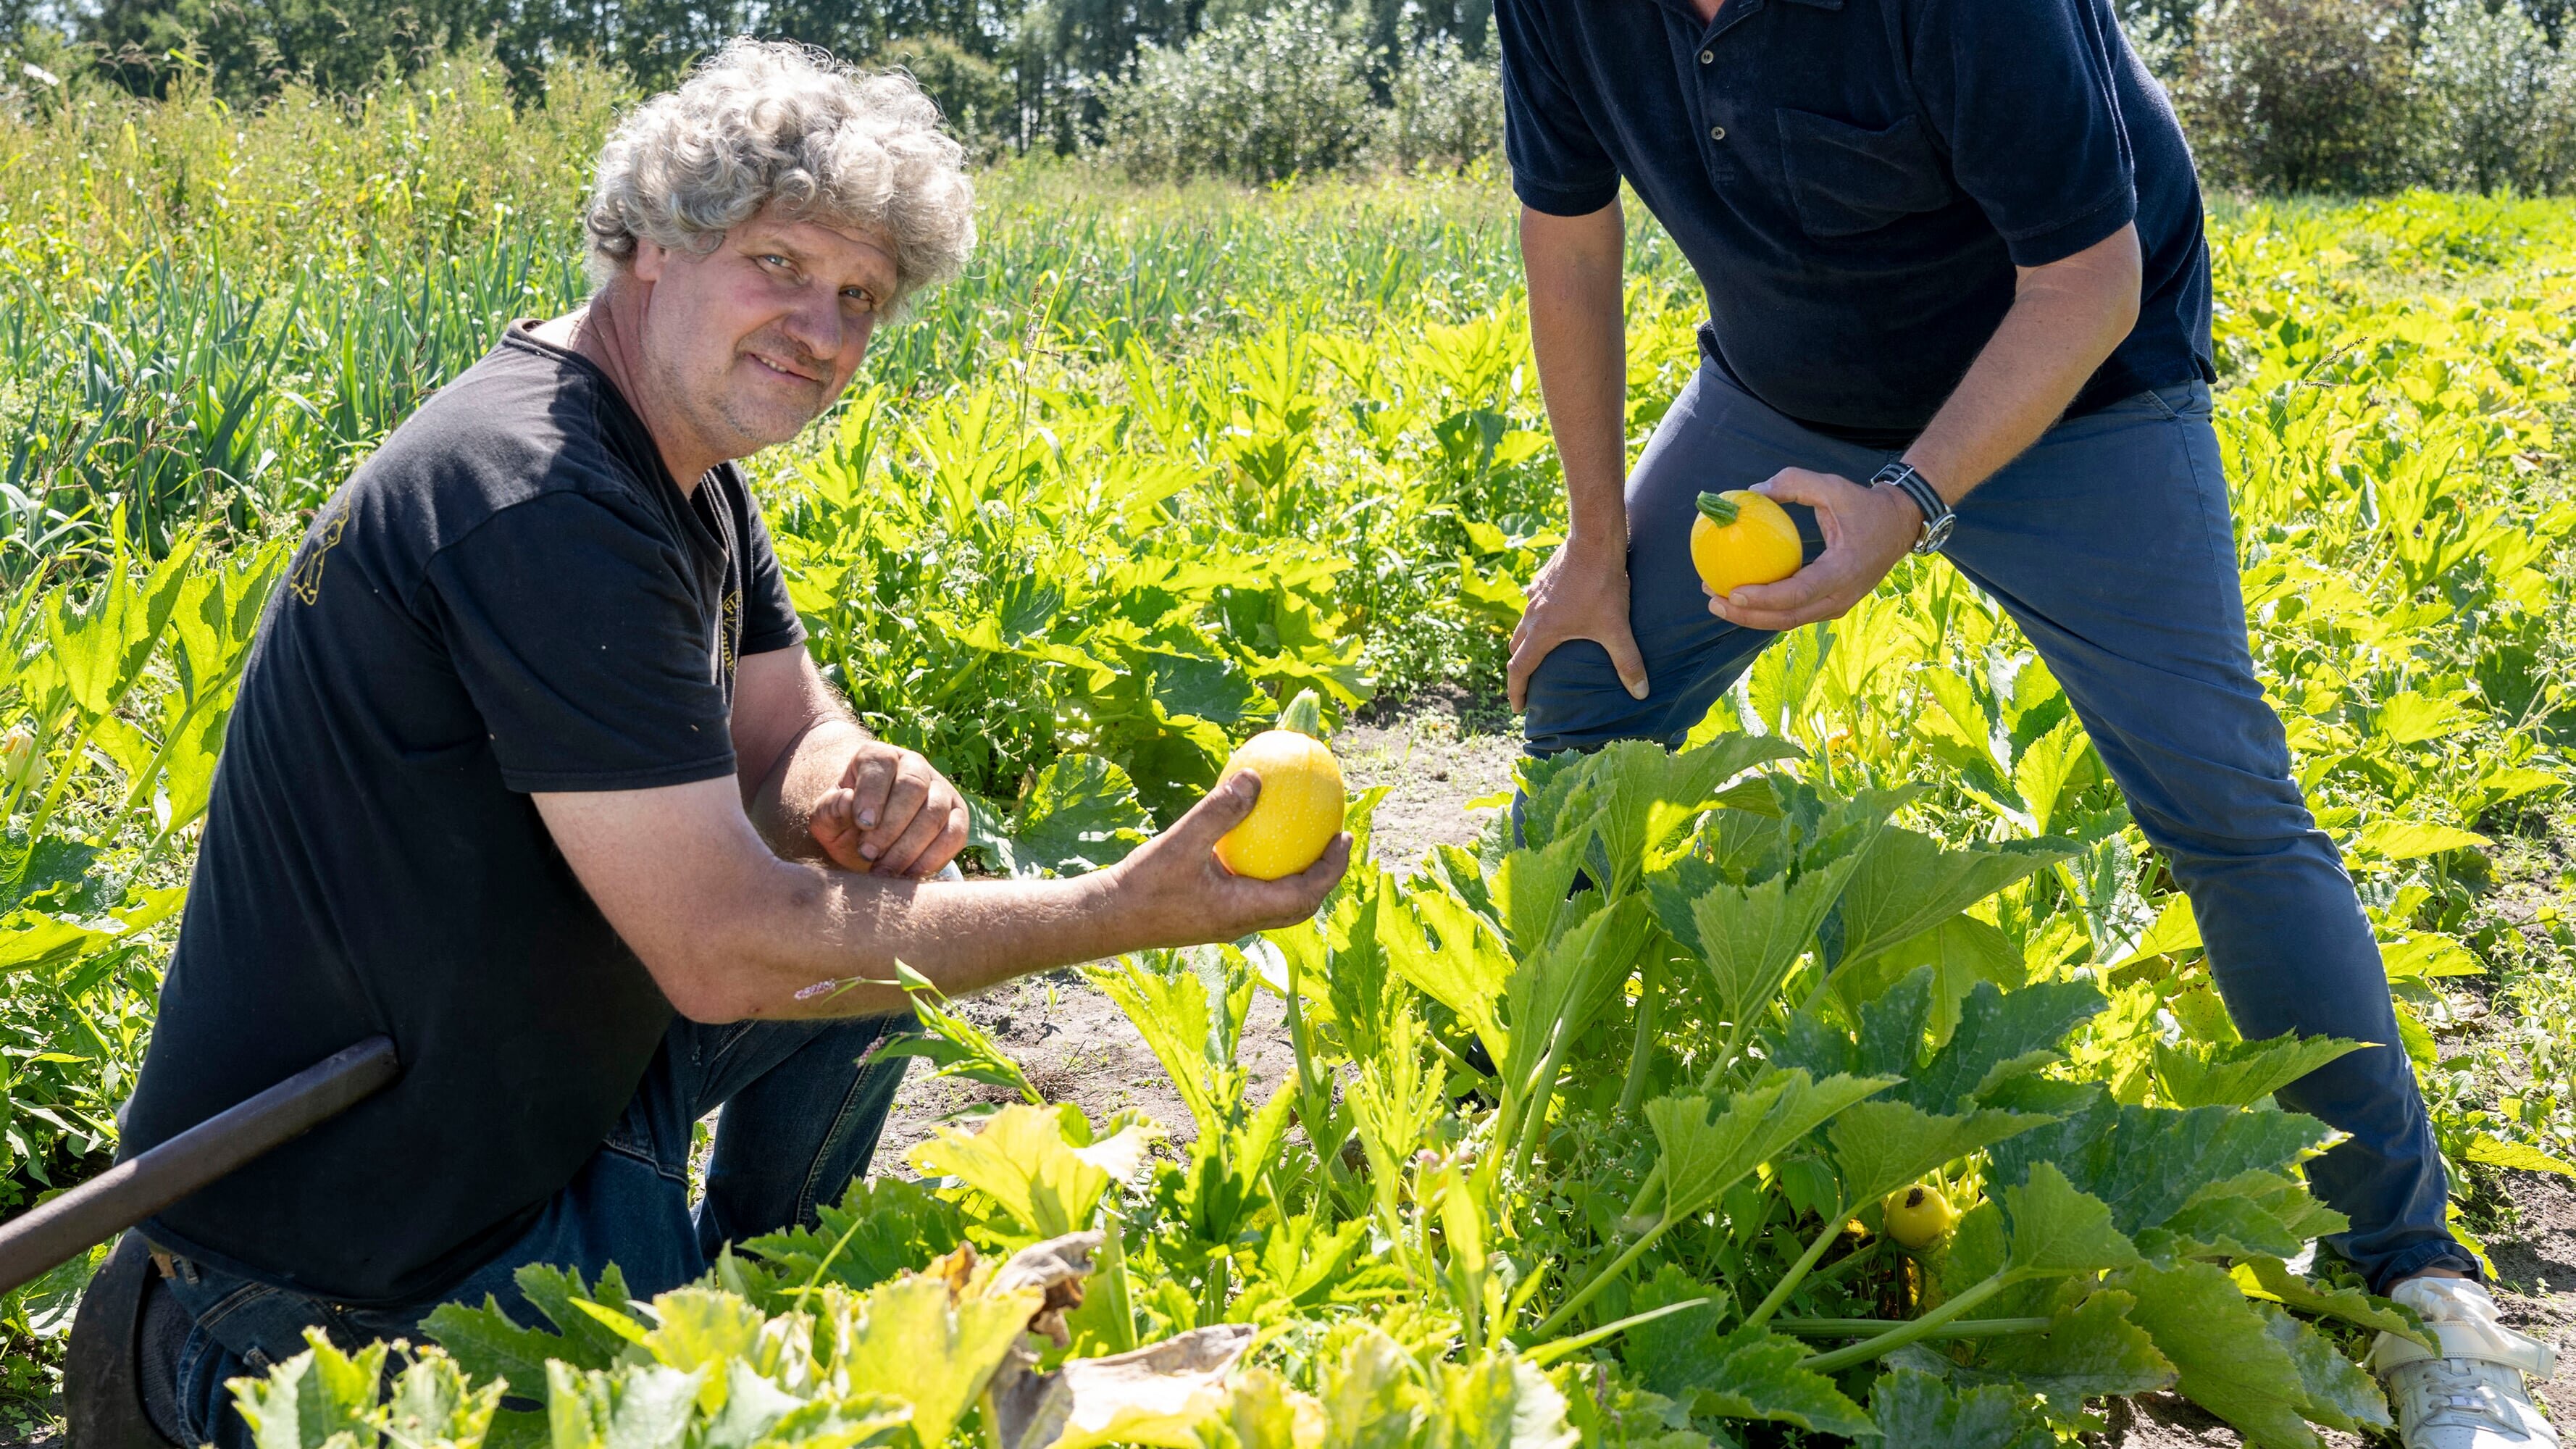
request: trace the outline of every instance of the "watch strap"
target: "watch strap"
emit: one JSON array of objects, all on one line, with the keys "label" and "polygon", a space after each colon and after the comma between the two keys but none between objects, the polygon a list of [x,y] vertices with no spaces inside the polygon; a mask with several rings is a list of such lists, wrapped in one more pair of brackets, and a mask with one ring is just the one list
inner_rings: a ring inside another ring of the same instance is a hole
[{"label": "watch strap", "polygon": [[1955,521],[1955,511],[1923,475],[1911,465],[1900,460],[1886,465],[1871,480],[1873,486],[1893,487],[1905,493],[1923,515],[1924,526],[1912,551],[1920,554],[1936,553],[1947,542]]}]

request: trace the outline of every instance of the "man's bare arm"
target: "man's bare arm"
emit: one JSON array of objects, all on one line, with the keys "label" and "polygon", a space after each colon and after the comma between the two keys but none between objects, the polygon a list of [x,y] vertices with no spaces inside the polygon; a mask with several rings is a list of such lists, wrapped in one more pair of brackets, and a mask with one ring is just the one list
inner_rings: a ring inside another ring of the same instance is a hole
[{"label": "man's bare arm", "polygon": [[[1144,948],[1227,940],[1310,916],[1348,862],[1348,836],[1304,875],[1268,882],[1233,876],[1213,857],[1214,842],[1251,809],[1259,781],[1247,774],[1221,785],[1170,829],[1109,870],[1065,881],[951,882],[892,879],[780,858],[753,828],[734,784],[721,780],[635,791],[534,795],[547,828],[593,900],[681,1014],[698,1021],[880,1014],[904,1009],[891,967],[899,958],[952,994],[966,994],[1029,972]],[[804,996],[809,987],[853,978],[872,982]]]},{"label": "man's bare arm", "polygon": [[[1953,505],[2034,443],[2063,413],[2090,376],[2133,329],[2140,304],[2142,260],[2134,225],[2081,252],[2043,267],[2020,269],[2014,303],[1965,376],[1905,457]],[[1711,611],[1739,626],[1779,631],[1843,614],[1870,592],[1919,537],[1923,515],[1899,489],[1876,489],[1836,475],[1792,468],[1756,487],[1775,499],[1813,506],[1828,547],[1824,556],[1775,584],[1739,587],[1726,599],[1712,599]]]},{"label": "man's bare arm", "polygon": [[800,647],[746,656],[737,667],[732,724],[744,808],[762,837],[779,856],[879,874],[925,878],[950,863],[967,841],[968,816],[963,798],[920,754],[873,739]]},{"label": "man's bare arm", "polygon": [[1985,348],[1905,457],[1954,504],[2032,445],[2058,419],[2093,374],[2135,327],[2141,301],[2142,253],[2133,224],[2092,247],[2048,266],[2018,269],[2015,301]]},{"label": "man's bare arm", "polygon": [[1524,707],[1529,676],[1556,646],[1573,639],[1593,639],[1607,651],[1624,686],[1643,699],[1649,685],[1629,620],[1625,479],[1624,218],[1615,200],[1599,212],[1563,218],[1523,208],[1520,232],[1529,296],[1533,348],[1550,425],[1561,460],[1569,501],[1569,537],[1529,587],[1529,604],[1511,640],[1506,691],[1513,709]]}]

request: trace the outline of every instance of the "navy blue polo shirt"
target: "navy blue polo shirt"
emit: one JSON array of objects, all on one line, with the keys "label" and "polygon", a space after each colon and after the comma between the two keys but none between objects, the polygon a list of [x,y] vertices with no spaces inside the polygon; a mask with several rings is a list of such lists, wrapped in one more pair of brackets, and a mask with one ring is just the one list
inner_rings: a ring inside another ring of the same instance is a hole
[{"label": "navy blue polo shirt", "polygon": [[1692,262],[1709,299],[1702,347],[1754,396],[1812,428],[1873,446],[1903,447],[1927,424],[2001,321],[2015,294],[2015,269],[2061,261],[2136,222],[2145,266],[2137,326],[2082,390],[2070,411],[2081,412],[2149,388],[2211,378],[2209,263],[2198,187],[2182,132],[2162,91],[2121,37],[2108,0],[1725,0],[1714,23],[1703,23],[1688,0],[1497,0],[1510,162],[1517,196],[1543,214],[1586,215],[1614,202],[1624,177]]}]

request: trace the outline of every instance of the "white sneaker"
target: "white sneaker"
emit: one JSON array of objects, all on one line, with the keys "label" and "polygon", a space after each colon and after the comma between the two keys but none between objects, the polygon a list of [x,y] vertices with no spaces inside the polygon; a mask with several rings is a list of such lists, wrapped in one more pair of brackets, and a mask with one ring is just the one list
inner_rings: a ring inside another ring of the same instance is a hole
[{"label": "white sneaker", "polygon": [[2412,1340],[2383,1332],[2374,1343],[2369,1363],[2387,1378],[2404,1449],[2558,1449],[2561,1440],[2530,1399],[2522,1376],[2554,1374],[2556,1356],[2549,1345],[2501,1325],[2492,1299],[2483,1285],[2463,1279],[2419,1277],[2400,1284],[2391,1297],[2417,1312],[2443,1349],[2439,1357]]}]

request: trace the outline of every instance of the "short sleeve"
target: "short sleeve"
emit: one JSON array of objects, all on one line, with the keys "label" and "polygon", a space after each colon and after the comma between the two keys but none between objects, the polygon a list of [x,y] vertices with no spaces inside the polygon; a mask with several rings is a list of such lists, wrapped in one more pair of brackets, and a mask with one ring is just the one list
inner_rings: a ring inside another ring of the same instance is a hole
[{"label": "short sleeve", "polygon": [[686,558],[643,508],[592,495],[560,490],[505,508],[432,558],[424,598],[469,697],[483,719],[504,783],[513,790],[578,792],[650,788],[722,777],[734,771],[728,702],[711,654],[712,628],[696,596]]},{"label": "short sleeve", "polygon": [[802,643],[807,633],[793,606],[762,513],[745,487],[736,489],[733,496],[743,500],[739,535],[743,541],[744,617],[740,654],[748,656],[794,647]]},{"label": "short sleeve", "polygon": [[1617,199],[1621,173],[1579,109],[1552,52],[1554,38],[1539,11],[1544,0],[1496,0],[1495,11],[1505,109],[1505,147],[1516,196],[1534,210],[1551,215],[1579,216],[1597,212]]},{"label": "short sleeve", "polygon": [[2112,235],[2137,215],[2135,168],[2125,122],[2115,95],[2110,20],[2096,0],[1926,0],[1918,14],[1913,57],[1914,81],[1925,112],[1951,152],[1953,175],[2001,235],[2015,266],[2043,266],[2076,254]]}]

